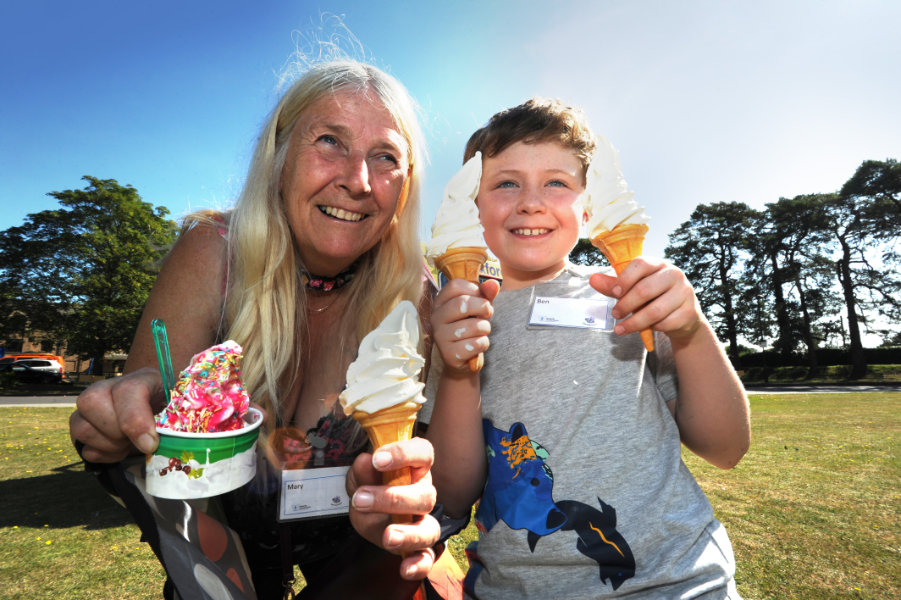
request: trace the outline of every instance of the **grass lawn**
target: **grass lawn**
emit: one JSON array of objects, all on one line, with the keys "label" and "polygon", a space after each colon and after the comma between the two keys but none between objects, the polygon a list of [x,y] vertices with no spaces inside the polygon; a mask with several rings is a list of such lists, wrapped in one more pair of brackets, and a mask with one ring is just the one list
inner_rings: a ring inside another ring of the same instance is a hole
[{"label": "grass lawn", "polygon": [[752,448],[741,463],[732,471],[721,471],[686,452],[686,462],[709,497],[717,516],[729,531],[738,564],[736,580],[745,599],[901,599],[901,487],[901,459],[898,452],[901,435],[901,393],[854,394],[752,395]]},{"label": "grass lawn", "polygon": [[[738,562],[737,585],[745,599],[901,599],[901,490],[901,460],[898,455],[901,427],[901,393],[752,395],[753,443],[749,453],[736,469],[722,472],[687,453],[686,461],[709,496],[717,514],[730,533]],[[125,511],[106,497],[89,474],[83,473],[67,437],[69,408],[0,408],[0,598],[23,599],[50,597],[62,599],[159,598],[164,574]],[[462,548],[475,535],[472,527],[451,542],[451,550],[463,565]]]}]

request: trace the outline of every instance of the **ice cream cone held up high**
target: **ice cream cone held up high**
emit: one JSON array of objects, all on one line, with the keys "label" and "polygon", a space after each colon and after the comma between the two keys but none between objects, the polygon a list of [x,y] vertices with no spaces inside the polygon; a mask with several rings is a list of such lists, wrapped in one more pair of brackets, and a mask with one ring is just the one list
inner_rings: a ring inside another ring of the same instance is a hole
[{"label": "ice cream cone held up high", "polygon": [[479,272],[487,260],[488,256],[485,247],[471,246],[473,247],[460,247],[452,248],[443,254],[435,258],[435,266],[450,279],[460,278],[478,284],[479,280]]},{"label": "ice cream cone held up high", "polygon": [[[643,208],[635,203],[621,172],[618,152],[606,138],[598,135],[596,151],[587,173],[585,210],[588,217],[588,230],[592,244],[602,252],[619,275],[634,258],[641,255],[645,235],[649,229]],[[649,328],[639,332],[647,351],[654,351],[653,333]]]},{"label": "ice cream cone held up high", "polygon": [[[610,231],[591,239],[592,244],[600,250],[608,260],[615,271],[619,275],[634,258],[641,255],[645,235],[649,228],[645,223],[638,225],[622,225]],[[639,332],[647,351],[653,351],[654,347],[653,332],[649,329],[645,329]]]},{"label": "ice cream cone held up high", "polygon": [[[464,279],[478,285],[479,281],[479,271],[488,259],[487,248],[484,241],[476,203],[481,177],[481,153],[477,152],[451,179],[447,185],[432,228],[432,239],[426,246],[426,255],[429,261],[449,279]],[[479,355],[469,360],[469,369],[474,372],[480,370],[483,365],[483,354]]]},{"label": "ice cream cone held up high", "polygon": [[643,243],[646,233],[649,229],[648,225],[642,224],[638,225],[623,225],[592,239],[592,244],[602,252],[611,264],[618,274],[622,272],[631,260],[642,253]]},{"label": "ice cream cone held up high", "polygon": [[[485,248],[473,246],[452,248],[443,254],[435,258],[435,266],[449,279],[464,279],[478,285],[479,281],[479,272],[487,260],[487,252]],[[484,364],[484,355],[480,353],[468,361],[470,371],[475,372],[480,370]]]}]

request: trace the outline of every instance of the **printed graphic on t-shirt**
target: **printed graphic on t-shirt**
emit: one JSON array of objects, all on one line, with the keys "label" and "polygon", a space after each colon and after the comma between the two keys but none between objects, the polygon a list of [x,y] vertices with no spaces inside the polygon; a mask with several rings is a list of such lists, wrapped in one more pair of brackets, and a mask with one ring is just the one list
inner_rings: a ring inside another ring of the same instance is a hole
[{"label": "printed graphic on t-shirt", "polygon": [[[489,419],[484,419],[483,430],[489,464],[487,481],[476,515],[477,526],[487,533],[501,519],[512,529],[526,529],[529,548],[533,552],[542,537],[552,534],[573,531],[576,535],[573,542],[579,552],[598,563],[600,582],[611,585],[614,591],[635,574],[635,561],[629,545],[616,528],[616,510],[598,497],[599,508],[575,500],[553,500],[553,474],[547,463],[550,454],[537,442],[530,439],[523,423],[514,423],[509,432],[496,429]],[[466,583],[474,583],[481,569],[476,555]]]}]

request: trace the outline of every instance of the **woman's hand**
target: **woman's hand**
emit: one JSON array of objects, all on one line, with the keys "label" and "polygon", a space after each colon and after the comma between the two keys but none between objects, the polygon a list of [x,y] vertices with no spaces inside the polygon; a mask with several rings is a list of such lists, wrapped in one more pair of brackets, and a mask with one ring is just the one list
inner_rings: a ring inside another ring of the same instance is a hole
[{"label": "woman's hand", "polygon": [[488,349],[491,326],[489,320],[493,313],[491,302],[497,295],[499,287],[496,281],[490,280],[478,286],[463,279],[453,279],[445,285],[436,297],[431,316],[434,340],[442,357],[446,372],[469,372],[468,361]]},{"label": "woman's hand", "polygon": [[639,256],[635,258],[618,277],[601,273],[594,273],[590,279],[591,286],[600,293],[618,299],[611,314],[616,319],[624,319],[616,324],[614,331],[620,336],[647,329],[664,332],[675,342],[691,338],[704,319],[692,287],[682,271],[667,261]]},{"label": "woman's hand", "polygon": [[91,462],[106,463],[118,462],[136,453],[150,453],[157,447],[158,442],[151,399],[157,399],[161,409],[164,402],[161,378],[158,369],[144,368],[124,376],[96,382],[80,394],[76,402],[76,409],[70,417],[70,437],[73,443],[82,442],[81,454],[84,459]]},{"label": "woman's hand", "polygon": [[[427,576],[436,558],[433,548],[440,536],[440,528],[436,519],[429,515],[436,502],[436,491],[432,484],[430,470],[434,457],[432,445],[422,437],[386,445],[376,450],[374,454],[363,453],[357,457],[346,479],[347,493],[351,497],[350,518],[356,530],[366,539],[392,553],[406,556],[400,566],[400,574],[404,579],[417,580]],[[403,486],[382,486],[382,472],[394,470],[410,466],[412,473],[412,484]],[[391,514],[414,515],[410,524],[392,524]]]}]

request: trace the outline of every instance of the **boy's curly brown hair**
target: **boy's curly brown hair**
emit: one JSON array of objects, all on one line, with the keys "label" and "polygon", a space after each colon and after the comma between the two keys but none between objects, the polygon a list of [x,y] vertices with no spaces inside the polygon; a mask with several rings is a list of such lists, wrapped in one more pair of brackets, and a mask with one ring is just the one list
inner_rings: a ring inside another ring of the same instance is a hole
[{"label": "boy's curly brown hair", "polygon": [[492,116],[486,125],[473,133],[466,145],[464,156],[464,162],[473,156],[477,151],[481,151],[484,157],[493,157],[509,146],[517,142],[532,143],[553,141],[573,150],[583,165],[583,175],[586,171],[596,147],[593,133],[581,109],[569,106],[558,100],[535,97],[519,105],[499,112]]}]

